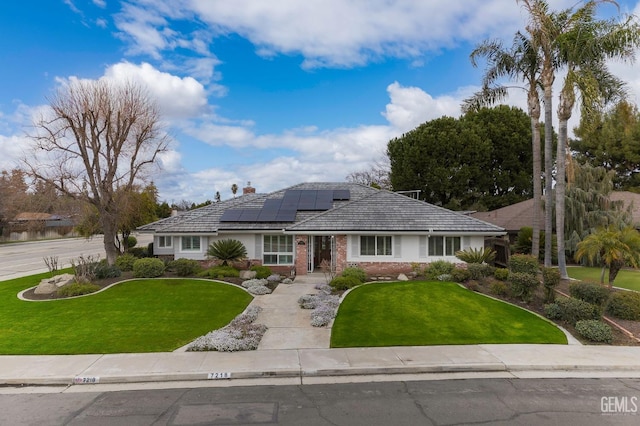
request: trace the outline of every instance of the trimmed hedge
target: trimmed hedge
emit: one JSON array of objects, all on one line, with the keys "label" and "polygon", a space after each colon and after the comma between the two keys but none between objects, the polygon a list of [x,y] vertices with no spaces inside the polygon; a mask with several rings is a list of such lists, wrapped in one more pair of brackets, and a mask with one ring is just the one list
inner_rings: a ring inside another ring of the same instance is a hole
[{"label": "trimmed hedge", "polygon": [[515,254],[510,257],[508,263],[510,272],[515,273],[524,273],[532,275],[537,275],[539,268],[538,260],[534,256],[521,254]]},{"label": "trimmed hedge", "polygon": [[70,283],[60,288],[57,292],[58,296],[65,297],[69,297],[76,296],[93,293],[99,290],[100,288],[99,286],[91,283]]},{"label": "trimmed hedge", "polygon": [[496,268],[494,272],[494,276],[497,280],[504,281],[508,280],[509,272],[510,271],[506,268]]},{"label": "trimmed hedge", "polygon": [[609,299],[610,294],[610,290],[597,283],[585,282],[578,282],[574,283],[570,283],[569,290],[571,296],[589,303],[600,306],[603,306],[605,302]]},{"label": "trimmed hedge", "polygon": [[231,266],[215,266],[206,270],[201,273],[203,276],[207,276],[211,278],[239,277],[240,273],[239,270]]},{"label": "trimmed hedge", "polygon": [[608,314],[617,318],[629,320],[640,320],[640,293],[629,291],[620,291],[612,293],[606,307],[606,311]]},{"label": "trimmed hedge", "polygon": [[155,258],[142,258],[135,261],[133,265],[133,276],[136,278],[152,278],[159,277],[163,275],[165,269],[165,265],[163,261],[159,259]]},{"label": "trimmed hedge", "polygon": [[116,258],[115,265],[122,271],[131,271],[133,268],[133,263],[138,259],[134,255],[130,253],[126,253],[121,255]]},{"label": "trimmed hedge", "polygon": [[202,268],[199,262],[192,259],[181,258],[168,262],[167,269],[175,271],[178,276],[184,277],[196,275],[198,273],[202,270]]},{"label": "trimmed hedge", "polygon": [[528,302],[532,299],[534,291],[540,284],[536,276],[528,273],[520,272],[511,272],[509,275],[509,280],[512,293],[515,297],[520,297],[522,301]]},{"label": "trimmed hedge", "polygon": [[366,280],[366,275],[365,271],[359,268],[353,267],[347,267],[349,268],[345,268],[341,274],[341,276],[346,277],[354,277],[360,281],[360,283],[364,283]]},{"label": "trimmed hedge", "polygon": [[589,340],[595,342],[611,343],[613,340],[613,334],[610,326],[602,321],[598,320],[583,320],[576,322],[575,327],[577,333]]},{"label": "trimmed hedge", "polygon": [[601,319],[600,311],[598,307],[587,302],[574,298],[558,297],[555,302],[556,303],[545,305],[545,313],[548,318],[562,320],[573,325],[582,320],[590,320]]},{"label": "trimmed hedge", "polygon": [[255,265],[250,268],[251,271],[255,271],[256,273],[256,278],[259,279],[265,279],[271,275],[272,275],[272,273],[271,269],[267,266],[257,265]]},{"label": "trimmed hedge", "polygon": [[363,283],[357,278],[353,276],[337,276],[329,283],[334,291],[344,291],[359,285]]}]

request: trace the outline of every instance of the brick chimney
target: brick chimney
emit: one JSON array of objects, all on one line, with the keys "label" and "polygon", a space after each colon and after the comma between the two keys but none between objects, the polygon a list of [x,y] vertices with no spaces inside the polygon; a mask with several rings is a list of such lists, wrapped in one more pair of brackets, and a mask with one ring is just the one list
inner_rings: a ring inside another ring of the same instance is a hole
[{"label": "brick chimney", "polygon": [[253,194],[257,191],[251,185],[251,181],[247,182],[247,186],[243,188],[243,195],[249,194]]}]

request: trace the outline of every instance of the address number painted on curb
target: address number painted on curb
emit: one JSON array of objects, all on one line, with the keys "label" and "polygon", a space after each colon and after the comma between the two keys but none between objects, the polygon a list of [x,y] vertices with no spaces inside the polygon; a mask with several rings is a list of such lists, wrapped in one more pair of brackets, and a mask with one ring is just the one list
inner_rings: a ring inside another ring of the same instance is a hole
[{"label": "address number painted on curb", "polygon": [[77,376],[79,377],[74,377],[73,382],[75,384],[98,384],[100,380],[100,377],[83,377]]},{"label": "address number painted on curb", "polygon": [[207,379],[227,379],[231,378],[231,373],[229,372],[215,372],[213,373],[208,373]]}]

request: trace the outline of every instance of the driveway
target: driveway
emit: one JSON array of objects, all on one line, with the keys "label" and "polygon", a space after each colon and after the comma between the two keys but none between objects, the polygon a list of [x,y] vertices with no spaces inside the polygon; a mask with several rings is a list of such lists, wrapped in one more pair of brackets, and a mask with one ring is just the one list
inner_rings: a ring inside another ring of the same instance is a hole
[{"label": "driveway", "polygon": [[[77,238],[41,241],[13,243],[4,244],[0,245],[0,281],[6,280],[38,273],[47,272],[48,270],[43,259],[47,257],[58,256],[59,268],[71,266],[71,260],[77,258],[81,255],[105,258],[102,236],[98,235],[91,239]],[[139,246],[146,246],[152,237],[146,234],[137,236]]]}]

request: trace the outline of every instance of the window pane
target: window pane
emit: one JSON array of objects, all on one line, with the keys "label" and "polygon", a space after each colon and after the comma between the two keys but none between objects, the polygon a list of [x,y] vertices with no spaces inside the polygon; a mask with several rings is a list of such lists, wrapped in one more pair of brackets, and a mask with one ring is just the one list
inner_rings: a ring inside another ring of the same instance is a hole
[{"label": "window pane", "polygon": [[271,252],[271,236],[269,235],[265,235],[264,238],[264,247],[263,251],[266,252]]},{"label": "window pane", "polygon": [[189,237],[182,237],[182,249],[184,250],[188,250],[191,248],[190,245],[190,241]]},{"label": "window pane", "polygon": [[429,239],[429,255],[432,256],[441,256],[444,254],[443,249],[443,237],[441,236],[430,236]]},{"label": "window pane", "polygon": [[360,239],[360,255],[366,256],[369,255],[375,255],[375,237],[373,236],[361,236]]},{"label": "window pane", "polygon": [[376,253],[377,255],[381,255],[388,256],[392,254],[391,246],[392,240],[391,242],[392,238],[391,236],[381,236],[377,237],[377,248]]},{"label": "window pane", "polygon": [[275,254],[265,254],[263,257],[263,262],[265,265],[270,264],[268,265],[273,265],[277,264],[277,260],[278,256]]},{"label": "window pane", "polygon": [[280,255],[279,258],[279,264],[292,264],[293,262],[293,256],[291,255]]},{"label": "window pane", "polygon": [[191,237],[192,239],[192,249],[195,250],[200,250],[200,237]]}]

